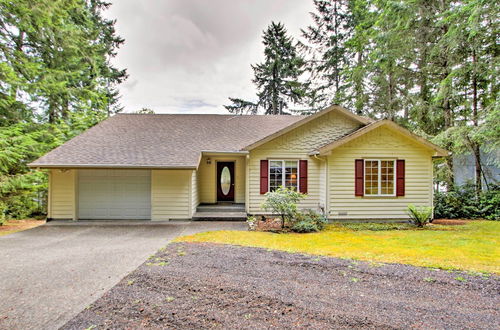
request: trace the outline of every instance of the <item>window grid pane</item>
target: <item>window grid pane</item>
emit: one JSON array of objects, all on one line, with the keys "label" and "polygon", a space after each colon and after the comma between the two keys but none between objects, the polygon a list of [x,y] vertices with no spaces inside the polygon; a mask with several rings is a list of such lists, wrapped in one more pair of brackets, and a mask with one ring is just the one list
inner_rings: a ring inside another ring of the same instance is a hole
[{"label": "window grid pane", "polygon": [[394,192],[394,161],[390,160],[392,161],[381,161],[381,194],[386,195],[392,195]]},{"label": "window grid pane", "polygon": [[298,161],[283,161],[269,161],[269,190],[274,191],[278,188],[282,186],[287,188],[298,189]]},{"label": "window grid pane", "polygon": [[394,181],[395,173],[395,160],[365,160],[365,176],[364,180],[365,184],[365,195],[394,195],[394,191],[395,185]]},{"label": "window grid pane", "polygon": [[286,161],[285,164],[285,187],[287,188],[291,188],[296,190],[298,187],[298,166],[297,161]]},{"label": "window grid pane", "polygon": [[378,195],[378,179],[379,181],[378,174],[378,161],[374,160],[376,161],[365,161],[365,194],[368,195]]},{"label": "window grid pane", "polygon": [[283,180],[283,169],[282,165],[284,163],[281,161],[271,161],[270,163],[269,180],[269,187],[270,191],[273,191],[283,185],[282,178]]}]

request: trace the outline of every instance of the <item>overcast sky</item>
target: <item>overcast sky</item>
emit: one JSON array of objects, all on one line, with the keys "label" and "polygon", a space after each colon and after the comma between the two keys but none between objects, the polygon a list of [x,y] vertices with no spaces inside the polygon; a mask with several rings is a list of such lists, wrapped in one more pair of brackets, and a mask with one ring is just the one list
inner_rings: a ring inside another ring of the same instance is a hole
[{"label": "overcast sky", "polygon": [[125,44],[119,49],[117,58],[113,62],[120,68],[128,68],[129,79],[120,86],[121,100],[125,112],[133,112],[145,107],[153,109],[157,113],[227,113],[223,105],[228,103],[228,96],[255,100],[255,89],[251,81],[253,74],[250,64],[261,62],[263,58],[263,47],[261,41],[262,32],[272,20],[283,22],[291,35],[298,38],[301,29],[311,23],[309,12],[314,10],[312,0],[143,0],[115,0],[105,16],[117,19],[116,29],[119,35],[125,39]]}]

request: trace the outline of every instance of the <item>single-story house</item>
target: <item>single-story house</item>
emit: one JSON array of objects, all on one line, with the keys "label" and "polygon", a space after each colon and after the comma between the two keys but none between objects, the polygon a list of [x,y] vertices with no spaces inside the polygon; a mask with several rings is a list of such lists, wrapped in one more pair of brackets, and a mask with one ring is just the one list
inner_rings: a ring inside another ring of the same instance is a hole
[{"label": "single-story house", "polygon": [[193,218],[200,206],[219,203],[240,205],[246,214],[267,214],[261,207],[265,193],[282,186],[295,188],[308,195],[300,204],[300,208],[322,210],[331,220],[399,220],[407,218],[406,211],[408,204],[432,206],[433,200],[433,157],[446,156],[448,152],[388,120],[373,120],[356,115],[339,106],[335,105],[309,116],[178,114],[117,114],[105,120],[31,163],[29,167],[49,170],[49,186],[48,219],[134,219],[169,220]]}]

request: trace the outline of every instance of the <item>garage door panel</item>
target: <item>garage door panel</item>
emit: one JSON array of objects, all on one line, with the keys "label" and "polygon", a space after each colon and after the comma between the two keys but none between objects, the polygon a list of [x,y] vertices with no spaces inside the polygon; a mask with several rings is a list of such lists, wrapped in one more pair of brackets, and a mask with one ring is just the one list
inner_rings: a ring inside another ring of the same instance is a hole
[{"label": "garage door panel", "polygon": [[149,170],[79,170],[79,219],[151,219],[151,179]]}]

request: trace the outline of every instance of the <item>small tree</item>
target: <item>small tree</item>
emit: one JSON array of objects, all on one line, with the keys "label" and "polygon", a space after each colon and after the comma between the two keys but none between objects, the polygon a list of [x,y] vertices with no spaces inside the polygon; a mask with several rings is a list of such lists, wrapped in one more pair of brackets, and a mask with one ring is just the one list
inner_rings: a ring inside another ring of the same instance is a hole
[{"label": "small tree", "polygon": [[284,228],[286,222],[292,220],[298,212],[297,207],[297,203],[305,197],[305,195],[292,189],[280,187],[276,190],[271,192],[265,193],[266,201],[260,206],[267,211],[271,211],[272,213],[281,217],[282,221],[282,228]]},{"label": "small tree", "polygon": [[407,212],[410,217],[410,222],[418,227],[422,228],[429,222],[432,217],[433,212],[433,208],[424,206],[418,207],[415,206],[410,204],[408,207]]}]

